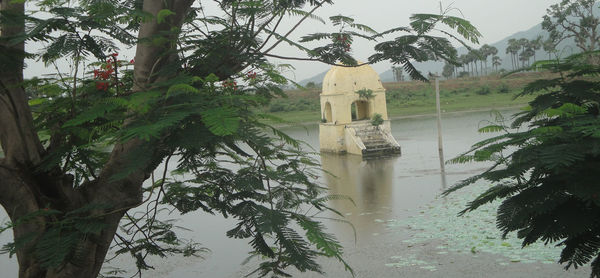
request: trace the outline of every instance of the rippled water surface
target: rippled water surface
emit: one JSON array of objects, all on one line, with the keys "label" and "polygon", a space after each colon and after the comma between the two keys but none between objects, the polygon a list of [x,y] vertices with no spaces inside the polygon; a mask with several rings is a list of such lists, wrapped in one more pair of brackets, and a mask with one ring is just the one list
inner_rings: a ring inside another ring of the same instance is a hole
[{"label": "rippled water surface", "polygon": [[[344,223],[326,221],[329,230],[338,236],[346,248],[346,257],[359,277],[586,277],[589,272],[585,269],[574,272],[564,272],[554,262],[559,250],[540,246],[529,249],[521,249],[517,239],[502,240],[494,227],[494,206],[488,207],[465,218],[456,218],[456,212],[486,186],[482,184],[445,198],[439,198],[440,192],[449,185],[484,170],[486,164],[446,165],[446,175],[440,174],[436,126],[434,116],[392,120],[392,133],[402,148],[402,156],[377,160],[363,161],[360,157],[351,155],[315,154],[330,175],[325,174],[319,179],[332,193],[350,196],[354,202],[333,200],[330,205],[342,213],[355,229]],[[212,250],[204,259],[177,258],[155,261],[156,271],[150,272],[148,277],[240,277],[252,270],[256,262],[241,266],[249,249],[244,241],[226,239],[224,234],[235,222],[220,217],[197,213],[181,216],[181,224],[192,231],[181,232]],[[446,160],[469,149],[472,144],[488,136],[477,133],[478,127],[493,119],[488,111],[445,115],[443,122],[444,148]],[[283,130],[318,150],[318,125],[308,125],[304,127],[288,127]],[[351,277],[336,261],[322,260],[327,277]],[[16,262],[3,257],[0,263],[4,278],[16,276]],[[294,273],[294,277],[318,277],[318,275]],[[10,236],[3,234],[0,238],[0,244],[8,241]]]}]

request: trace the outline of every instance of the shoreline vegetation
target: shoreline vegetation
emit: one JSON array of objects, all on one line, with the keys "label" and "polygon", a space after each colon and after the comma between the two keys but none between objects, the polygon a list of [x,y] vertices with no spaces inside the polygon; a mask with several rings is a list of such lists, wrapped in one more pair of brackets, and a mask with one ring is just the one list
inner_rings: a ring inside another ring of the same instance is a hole
[{"label": "shoreline vegetation", "polygon": [[[443,114],[466,112],[484,111],[494,109],[499,110],[524,108],[536,95],[530,95],[514,98],[522,90],[525,85],[532,81],[550,76],[550,73],[521,73],[505,77],[494,75],[483,77],[440,80],[440,99]],[[416,81],[382,83],[386,89],[386,96],[388,115],[390,119],[432,116],[436,114],[434,84]],[[276,123],[279,126],[316,123],[320,122],[320,97],[321,89],[319,85],[319,88],[309,88],[301,90],[286,90],[287,97],[275,99],[261,111],[282,119],[286,123]]]}]

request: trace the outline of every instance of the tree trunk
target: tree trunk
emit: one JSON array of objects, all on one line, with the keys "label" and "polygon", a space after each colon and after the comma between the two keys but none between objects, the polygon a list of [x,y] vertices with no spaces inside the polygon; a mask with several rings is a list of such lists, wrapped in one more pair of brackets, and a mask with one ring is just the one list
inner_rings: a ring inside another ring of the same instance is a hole
[{"label": "tree trunk", "polygon": [[[88,214],[101,218],[106,227],[97,235],[91,235],[78,242],[78,263],[66,262],[57,269],[43,269],[35,252],[35,247],[40,235],[49,228],[50,220],[42,217],[17,225],[13,230],[14,239],[19,239],[29,235],[35,235],[34,239],[16,251],[19,268],[19,278],[48,278],[97,277],[100,271],[121,219],[126,211],[140,204],[142,200],[142,184],[168,153],[164,147],[157,141],[148,142],[135,139],[122,144],[115,145],[108,161],[101,170],[97,179],[79,186],[74,184],[72,176],[63,172],[58,165],[53,169],[43,172],[36,169],[48,151],[41,144],[33,123],[33,119],[26,94],[22,86],[23,72],[24,43],[8,45],[0,45],[0,51],[4,51],[3,55],[12,57],[14,61],[0,67],[0,145],[5,155],[0,160],[0,204],[6,211],[13,223],[24,216],[48,208],[66,212],[91,204],[107,204],[111,209],[93,211]],[[171,9],[175,14],[168,16],[163,23],[159,24],[154,20],[142,23],[138,36],[139,42],[136,51],[134,72],[135,82],[134,92],[142,93],[154,83],[171,78],[165,75],[156,75],[163,67],[177,58],[175,42],[159,45],[144,42],[149,38],[160,35],[173,39],[180,34],[171,31],[181,29],[185,17],[188,13],[194,0],[143,0],[143,11],[156,15],[161,9]],[[112,177],[131,162],[127,155],[139,147],[152,154],[152,159],[121,180],[113,181]],[[24,33],[24,21],[5,23],[0,26],[0,37],[7,38]],[[24,1],[6,1],[0,1],[0,11],[24,15]],[[174,53],[165,58],[164,53]]]},{"label": "tree trunk", "polygon": [[480,76],[484,76],[483,60],[480,60]]},{"label": "tree trunk", "polygon": [[[0,126],[0,141],[5,157],[7,163],[28,164],[28,163],[35,164],[39,162],[43,148],[33,127],[33,121],[25,92],[22,86],[23,79],[24,55],[24,43],[10,44],[0,44],[0,50],[8,61],[0,67],[0,119],[2,119]],[[0,37],[11,37],[16,36],[24,32],[24,19],[19,22],[9,23],[5,23],[0,26]],[[20,1],[0,1],[0,11],[8,13],[22,15],[24,12],[24,4],[12,3]]]},{"label": "tree trunk", "polygon": [[487,59],[486,57],[485,64],[485,74],[488,75],[487,60]]}]

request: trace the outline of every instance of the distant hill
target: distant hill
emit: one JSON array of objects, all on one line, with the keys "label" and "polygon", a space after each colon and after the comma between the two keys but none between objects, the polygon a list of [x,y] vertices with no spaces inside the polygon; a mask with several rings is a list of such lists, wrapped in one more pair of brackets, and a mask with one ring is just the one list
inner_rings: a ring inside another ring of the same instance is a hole
[{"label": "distant hill", "polygon": [[[510,56],[505,53],[509,40],[514,38],[517,39],[523,38],[532,39],[541,34],[544,38],[548,37],[548,33],[542,29],[541,23],[534,26],[527,30],[518,32],[503,39],[495,43],[490,44],[498,49],[498,55],[502,60],[502,64],[499,68],[511,70],[512,68]],[[423,63],[416,63],[415,66],[421,72],[426,74],[430,72],[435,73],[441,73],[444,63],[442,62],[427,62]],[[576,49],[572,40],[571,41],[567,40],[559,45],[557,48],[565,52],[564,56],[568,54],[572,54]],[[299,84],[304,85],[310,82],[317,84],[321,83],[327,71],[324,72],[307,79],[300,81]],[[395,82],[391,68],[390,69],[379,74],[382,82]],[[548,59],[547,54],[542,50],[536,51],[536,57],[539,59]],[[464,47],[457,48],[459,55],[465,54],[469,51]],[[492,66],[488,64],[488,68]]]},{"label": "distant hill", "polygon": [[[547,37],[547,32],[541,28],[541,24],[538,24],[529,29],[525,31],[518,32],[499,41],[495,43],[490,44],[498,49],[498,55],[502,60],[502,64],[500,68],[508,69],[511,67],[511,63],[510,56],[505,53],[506,48],[508,45],[508,41],[513,38],[517,39],[524,38],[531,39],[536,37],[540,35]],[[430,72],[435,73],[441,73],[445,62],[426,62],[424,63],[416,63],[415,66],[419,71],[426,74]],[[465,47],[461,47],[457,49],[459,55],[465,54],[469,51]],[[536,56],[541,57],[540,55],[546,54],[542,51],[536,52]],[[392,74],[391,69],[381,74]]]},{"label": "distant hill", "polygon": [[[298,83],[303,86],[311,82],[313,82],[316,84],[321,84],[328,70],[311,77],[300,81]],[[382,82],[391,82],[395,81],[393,75],[391,71],[387,71],[383,73],[380,73],[380,78]]]},{"label": "distant hill", "polygon": [[305,79],[298,82],[300,85],[304,86],[309,83],[312,82],[316,83],[314,84],[319,84],[323,82],[323,80],[326,74],[329,70],[327,70],[314,76],[310,78]]},{"label": "distant hill", "polygon": [[[498,56],[502,59],[501,69],[512,70],[512,67],[510,55],[506,54],[506,49],[508,45],[508,41],[511,39],[519,39],[524,38],[529,39],[533,39],[540,35],[547,39],[548,35],[549,35],[547,31],[543,30],[541,23],[534,26],[527,30],[518,32],[503,39],[495,43],[490,44],[498,49]],[[419,63],[415,64],[416,68],[423,73],[427,74],[429,72],[436,73],[441,73],[445,62],[427,62],[425,63]],[[573,40],[566,40],[556,47],[565,53],[562,56],[572,54],[577,50]],[[538,60],[543,59],[548,59],[547,53],[541,49],[535,52]],[[468,51],[464,46],[457,49],[459,55],[466,54]],[[392,76],[392,72],[391,69],[381,74],[381,75]],[[488,62],[488,67],[492,67],[491,66]]]}]

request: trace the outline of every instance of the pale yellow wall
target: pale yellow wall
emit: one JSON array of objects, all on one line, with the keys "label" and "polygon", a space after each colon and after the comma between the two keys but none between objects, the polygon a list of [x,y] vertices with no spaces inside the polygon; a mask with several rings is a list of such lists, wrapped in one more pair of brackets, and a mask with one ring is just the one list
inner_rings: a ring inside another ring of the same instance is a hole
[{"label": "pale yellow wall", "polygon": [[370,119],[371,115],[372,110],[373,112],[372,102],[366,100],[360,99],[356,101],[351,105],[354,105],[356,110],[356,119],[359,120]]},{"label": "pale yellow wall", "polygon": [[328,95],[327,96],[321,95],[321,115],[326,115],[325,106],[328,101],[331,105],[332,111],[332,122],[339,124],[351,123],[350,106],[351,101],[349,100],[347,95]]},{"label": "pale yellow wall", "polygon": [[345,130],[345,142],[347,142],[346,147],[346,152],[351,154],[362,155],[362,149],[364,149],[364,146],[360,138],[356,137],[354,133],[354,129],[350,128],[346,129]]},{"label": "pale yellow wall", "polygon": [[385,91],[375,93],[375,97],[371,100],[373,107],[373,109],[374,113],[378,113],[382,115],[383,120],[388,120],[387,108],[385,95]]},{"label": "pale yellow wall", "polygon": [[[360,146],[353,142],[353,136],[348,135],[344,130],[346,124],[352,124],[351,107],[355,101],[367,101],[366,113],[367,119],[372,118],[375,113],[381,114],[384,120],[388,120],[387,110],[385,96],[385,90],[377,73],[369,65],[364,65],[359,67],[346,67],[336,66],[332,67],[325,77],[323,82],[322,93],[320,96],[321,112],[322,117],[327,115],[326,104],[329,103],[331,107],[331,122],[320,125],[320,143],[322,151],[337,152],[346,152],[362,154]],[[366,100],[361,98],[356,92],[363,89],[368,89],[373,91],[373,97]]]},{"label": "pale yellow wall", "polygon": [[[332,122],[339,124],[347,124],[352,122],[351,113],[351,105],[356,101],[363,101],[366,99],[361,99],[358,94],[354,93],[352,94],[321,95],[321,114],[322,116],[326,115],[325,107],[327,102],[329,102],[331,106],[332,118]],[[374,97],[367,100],[369,105],[367,118],[371,118],[376,112],[382,115],[383,119],[387,120],[388,119],[385,95],[385,91],[381,91],[379,92],[374,92]]]},{"label": "pale yellow wall", "polygon": [[322,91],[323,95],[332,94],[338,94],[343,93],[348,94],[352,94],[357,91],[366,88],[375,91],[383,91],[384,89],[379,77],[377,73],[368,65],[364,65],[359,67],[353,67],[333,66],[328,72],[323,80]]},{"label": "pale yellow wall", "polygon": [[333,121],[333,116],[332,107],[330,103],[326,101],[324,106],[325,108],[322,115],[322,119],[324,119],[327,121],[325,122],[332,123]]},{"label": "pale yellow wall", "polygon": [[342,153],[346,152],[344,131],[345,125],[338,125],[321,123],[319,127],[319,133],[320,147],[321,151],[324,151],[336,153]]}]

